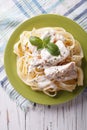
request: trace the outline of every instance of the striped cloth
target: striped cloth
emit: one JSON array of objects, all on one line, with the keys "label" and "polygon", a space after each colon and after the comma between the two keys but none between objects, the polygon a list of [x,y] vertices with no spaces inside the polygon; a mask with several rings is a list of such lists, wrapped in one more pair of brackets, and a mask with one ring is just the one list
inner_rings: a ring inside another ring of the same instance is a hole
[{"label": "striped cloth", "polygon": [[0,3],[0,86],[6,91],[10,98],[14,100],[17,104],[17,105],[21,107],[21,109],[27,112],[31,106],[32,107],[35,104],[26,99],[17,92],[15,90],[11,85],[8,80],[4,69],[3,60],[3,53],[7,42],[10,36],[16,27],[22,22],[34,16],[41,14],[48,14],[46,13],[58,14],[66,16],[74,20],[87,32],[87,0],[72,0],[72,2],[69,0],[32,0],[1,0]]}]

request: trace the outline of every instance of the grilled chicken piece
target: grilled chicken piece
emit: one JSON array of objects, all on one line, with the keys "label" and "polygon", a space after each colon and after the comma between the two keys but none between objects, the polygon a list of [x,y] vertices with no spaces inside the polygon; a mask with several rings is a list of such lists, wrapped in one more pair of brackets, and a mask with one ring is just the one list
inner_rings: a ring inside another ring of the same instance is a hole
[{"label": "grilled chicken piece", "polygon": [[47,78],[49,79],[53,79],[57,81],[65,81],[75,79],[77,78],[77,69],[75,65],[75,62],[71,62],[69,63],[65,64],[67,65],[55,66],[44,69],[46,70],[44,71]]},{"label": "grilled chicken piece", "polygon": [[46,62],[46,64],[50,66],[51,65],[56,65],[67,58],[68,57],[70,53],[68,49],[65,47],[64,43],[60,40],[58,40],[55,44],[57,45],[60,51],[60,55],[56,56],[52,56],[46,49],[43,49],[41,52],[41,56],[42,60]]}]

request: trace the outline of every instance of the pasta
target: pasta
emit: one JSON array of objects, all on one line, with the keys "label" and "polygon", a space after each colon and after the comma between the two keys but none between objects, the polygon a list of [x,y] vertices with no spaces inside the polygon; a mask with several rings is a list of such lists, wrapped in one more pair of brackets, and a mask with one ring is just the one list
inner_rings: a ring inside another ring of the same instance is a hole
[{"label": "pasta", "polygon": [[[17,56],[17,73],[20,79],[26,84],[32,88],[32,90],[38,91],[42,91],[47,95],[53,97],[57,95],[58,91],[62,90],[71,92],[75,89],[77,85],[80,86],[84,85],[83,84],[83,80],[84,76],[83,75],[83,71],[81,67],[82,60],[83,56],[83,52],[79,42],[68,32],[63,28],[61,27],[43,27],[45,28],[35,29],[35,28],[31,31],[25,31],[20,35],[20,39],[19,40],[14,46],[14,52]],[[53,51],[53,48],[49,48],[52,50],[49,50],[46,48],[48,46],[44,44],[45,47],[43,48],[37,49],[37,46],[31,44],[30,40],[29,40],[31,36],[39,38],[44,41],[49,40],[50,45],[55,44],[58,48],[60,53],[57,56],[55,55],[50,54],[56,51]]]}]

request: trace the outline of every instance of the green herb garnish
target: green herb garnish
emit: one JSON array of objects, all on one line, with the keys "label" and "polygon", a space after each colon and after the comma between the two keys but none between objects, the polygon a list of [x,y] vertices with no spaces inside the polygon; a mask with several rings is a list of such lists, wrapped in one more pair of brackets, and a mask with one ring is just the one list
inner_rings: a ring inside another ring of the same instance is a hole
[{"label": "green herb garnish", "polygon": [[46,49],[48,43],[50,43],[50,37],[47,37],[43,39],[43,44]]},{"label": "green herb garnish", "polygon": [[43,42],[40,38],[35,36],[31,36],[30,39],[29,39],[32,45],[37,46],[37,49],[39,49],[43,48]]},{"label": "green herb garnish", "polygon": [[29,39],[30,43],[35,46],[37,46],[37,49],[41,49],[46,48],[49,52],[51,54],[54,56],[58,56],[60,53],[58,46],[55,44],[50,42],[50,37],[47,37],[43,39],[43,40],[36,36],[31,36]]},{"label": "green herb garnish", "polygon": [[47,45],[47,49],[50,53],[51,54],[54,56],[58,56],[60,53],[58,46],[53,43],[48,43]]}]

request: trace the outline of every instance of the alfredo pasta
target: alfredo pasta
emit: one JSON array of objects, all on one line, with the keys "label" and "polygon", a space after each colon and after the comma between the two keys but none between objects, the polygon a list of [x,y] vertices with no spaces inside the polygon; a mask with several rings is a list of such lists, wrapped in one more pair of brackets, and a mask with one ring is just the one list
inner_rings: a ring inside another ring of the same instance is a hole
[{"label": "alfredo pasta", "polygon": [[20,35],[20,39],[14,46],[14,52],[17,56],[17,71],[18,75],[23,82],[31,87],[33,90],[42,91],[46,94],[52,97],[56,96],[58,91],[63,90],[69,91],[72,92],[78,84],[78,86],[84,85],[83,84],[83,72],[81,68],[81,61],[82,63],[83,54],[82,49],[78,41],[74,39],[74,37],[68,32],[66,32],[66,30],[60,27],[45,27],[47,28],[34,29],[31,31],[25,31]]}]

